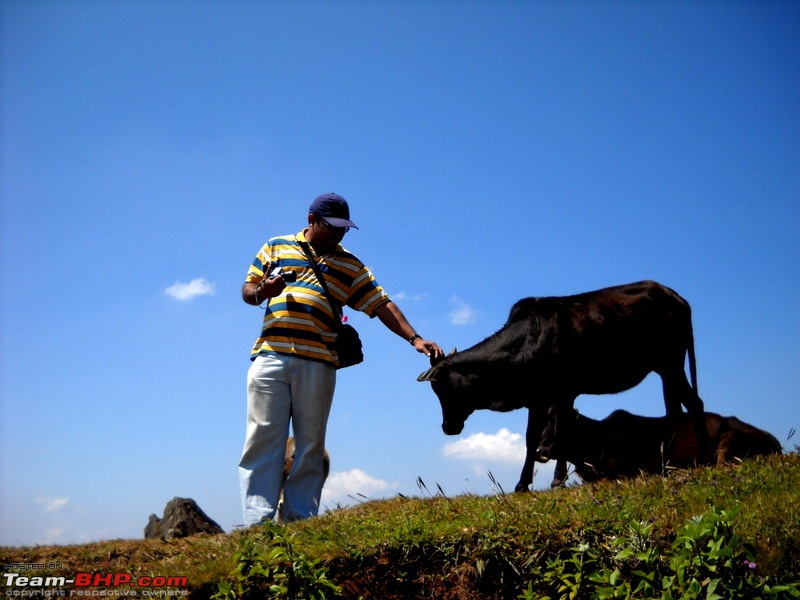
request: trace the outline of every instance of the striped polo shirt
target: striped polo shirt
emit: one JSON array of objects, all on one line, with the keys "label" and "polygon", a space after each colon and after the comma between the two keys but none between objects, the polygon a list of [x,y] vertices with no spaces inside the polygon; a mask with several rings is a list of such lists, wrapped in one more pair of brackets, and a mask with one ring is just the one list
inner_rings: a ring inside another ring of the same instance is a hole
[{"label": "striped polo shirt", "polygon": [[[269,299],[262,325],[262,330],[251,351],[251,360],[261,353],[270,352],[293,355],[337,365],[338,358],[334,350],[335,332],[335,317],[304,251],[297,241],[306,241],[302,230],[298,234],[272,238],[262,247],[248,270],[245,282],[257,282],[270,273],[293,271],[297,274],[297,282],[288,283],[280,295]],[[340,306],[347,306],[373,317],[377,308],[390,299],[368,268],[354,255],[339,245],[333,253],[318,256],[309,244],[310,249],[331,293]]]}]

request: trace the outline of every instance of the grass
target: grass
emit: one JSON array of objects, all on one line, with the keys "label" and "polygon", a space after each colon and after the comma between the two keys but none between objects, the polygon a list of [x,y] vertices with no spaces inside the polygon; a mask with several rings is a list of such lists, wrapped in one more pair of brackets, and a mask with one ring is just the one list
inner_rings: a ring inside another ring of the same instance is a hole
[{"label": "grass", "polygon": [[[339,597],[390,600],[396,598],[488,598],[604,597],[600,595],[582,595],[581,570],[591,563],[595,580],[637,579],[631,564],[647,565],[647,577],[668,568],[667,561],[653,556],[652,551],[676,552],[676,541],[699,516],[712,514],[711,526],[727,525],[728,513],[733,534],[724,544],[711,540],[702,552],[716,560],[712,568],[721,570],[722,558],[733,556],[753,569],[745,576],[773,586],[800,581],[800,562],[800,456],[795,452],[781,456],[753,459],[731,467],[674,471],[666,477],[652,476],[531,493],[449,497],[440,489],[432,493],[422,484],[423,497],[372,501],[285,526],[249,529],[219,536],[199,536],[168,542],[156,540],[117,540],[77,546],[47,546],[24,548],[0,548],[3,563],[58,563],[63,567],[52,574],[68,576],[81,571],[129,573],[135,576],[186,576],[192,598],[274,597],[279,598]],[[641,537],[652,553],[632,558],[616,549],[622,539],[635,546]],[[715,578],[706,575],[699,583],[708,597]],[[787,592],[766,597],[796,597]],[[651,597],[643,594],[618,597]]]}]

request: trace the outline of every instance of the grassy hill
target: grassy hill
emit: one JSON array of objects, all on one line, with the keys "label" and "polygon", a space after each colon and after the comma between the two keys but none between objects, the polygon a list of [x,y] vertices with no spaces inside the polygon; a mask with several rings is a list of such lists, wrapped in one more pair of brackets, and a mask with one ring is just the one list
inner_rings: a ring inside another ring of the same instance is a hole
[{"label": "grassy hill", "polygon": [[[79,576],[82,583],[100,583],[94,587],[80,587],[79,592],[121,596],[150,596],[187,595],[192,598],[358,598],[387,600],[421,598],[454,599],[549,598],[800,598],[800,456],[796,453],[748,461],[731,467],[674,471],[665,477],[653,476],[524,494],[499,493],[493,497],[447,496],[433,483],[433,490],[420,481],[421,497],[373,501],[286,526],[261,527],[217,536],[199,536],[170,542],[155,540],[119,540],[75,546],[0,548],[5,573],[20,572],[16,580],[5,574],[3,595],[33,588],[16,585],[26,576],[75,578],[80,573],[120,574],[123,585],[109,585],[109,579],[89,582],[88,575]],[[19,564],[45,567],[24,570]]]}]

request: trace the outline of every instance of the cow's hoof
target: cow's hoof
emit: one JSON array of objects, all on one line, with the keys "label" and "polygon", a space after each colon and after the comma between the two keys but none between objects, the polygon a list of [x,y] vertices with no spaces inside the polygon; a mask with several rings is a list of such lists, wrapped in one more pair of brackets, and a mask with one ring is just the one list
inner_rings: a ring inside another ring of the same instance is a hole
[{"label": "cow's hoof", "polygon": [[559,488],[560,487],[564,487],[566,483],[566,478],[562,478],[564,479],[553,479],[550,485],[551,489]]},{"label": "cow's hoof", "polygon": [[528,486],[524,484],[518,483],[515,487],[514,491],[516,492],[514,493],[528,492],[530,491]]}]

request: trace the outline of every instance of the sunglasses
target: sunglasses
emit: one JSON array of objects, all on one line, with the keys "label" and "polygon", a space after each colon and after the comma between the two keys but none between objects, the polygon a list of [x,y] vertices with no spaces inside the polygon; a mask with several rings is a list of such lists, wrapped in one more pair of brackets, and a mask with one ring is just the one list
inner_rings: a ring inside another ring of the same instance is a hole
[{"label": "sunglasses", "polygon": [[323,217],[318,217],[319,220],[329,229],[337,232],[341,231],[347,233],[350,229],[350,227],[337,227],[332,225]]}]

